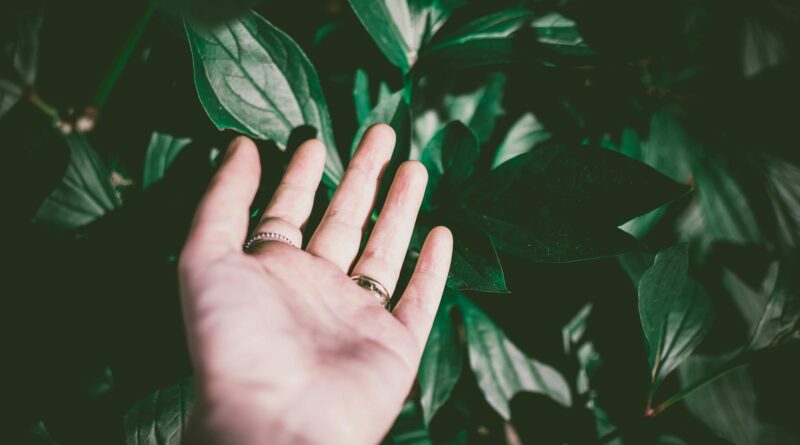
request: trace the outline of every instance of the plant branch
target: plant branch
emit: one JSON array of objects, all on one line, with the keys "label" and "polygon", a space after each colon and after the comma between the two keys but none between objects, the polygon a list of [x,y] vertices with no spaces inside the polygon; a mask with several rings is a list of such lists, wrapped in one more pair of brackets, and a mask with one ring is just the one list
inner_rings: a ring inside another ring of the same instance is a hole
[{"label": "plant branch", "polygon": [[38,109],[48,116],[52,118],[54,122],[60,121],[60,114],[57,108],[48,103],[41,98],[33,87],[26,88],[25,98],[33,105]]},{"label": "plant branch", "polygon": [[155,10],[155,0],[148,1],[147,8],[144,13],[134,25],[130,31],[115,58],[109,70],[104,77],[97,89],[92,102],[92,106],[97,114],[102,110],[109,96],[125,67],[130,57],[145,31],[150,20]]}]

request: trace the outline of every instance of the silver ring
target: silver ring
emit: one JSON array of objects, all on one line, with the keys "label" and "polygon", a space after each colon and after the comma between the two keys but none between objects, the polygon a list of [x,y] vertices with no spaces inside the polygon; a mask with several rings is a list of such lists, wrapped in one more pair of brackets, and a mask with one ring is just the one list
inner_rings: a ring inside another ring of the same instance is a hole
[{"label": "silver ring", "polygon": [[351,278],[356,284],[372,293],[377,299],[379,304],[385,308],[387,308],[391,299],[391,297],[385,287],[377,281],[364,275],[353,275]]},{"label": "silver ring", "polygon": [[248,251],[257,245],[269,241],[277,241],[285,243],[295,247],[297,246],[286,236],[279,233],[273,232],[259,232],[250,236],[246,241],[243,246],[243,251]]}]

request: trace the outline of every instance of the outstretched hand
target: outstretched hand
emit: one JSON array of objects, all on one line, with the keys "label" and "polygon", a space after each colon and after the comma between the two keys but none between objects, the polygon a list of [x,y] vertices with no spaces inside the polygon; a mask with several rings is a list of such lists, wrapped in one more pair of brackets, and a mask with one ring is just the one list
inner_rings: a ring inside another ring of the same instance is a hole
[{"label": "outstretched hand", "polygon": [[253,444],[374,444],[381,440],[399,412],[413,382],[444,286],[452,252],[452,236],[443,226],[431,230],[421,250],[415,271],[392,313],[383,308],[371,292],[354,283],[348,275],[365,275],[384,285],[390,294],[394,292],[428,178],[423,165],[406,161],[397,172],[380,215],[362,254],[356,261],[364,227],[371,214],[381,175],[391,156],[395,138],[390,126],[378,125],[367,130],[319,226],[302,251],[303,232],[325,164],[325,150],[319,141],[308,141],[297,149],[255,232],[273,232],[288,238],[295,246],[278,240],[262,242],[245,252],[241,249],[247,235],[248,209],[259,185],[260,165],[254,142],[242,137],[233,141],[219,170],[198,209],[192,229],[179,262],[182,304],[190,351],[196,373],[197,398],[185,437],[188,443]]}]

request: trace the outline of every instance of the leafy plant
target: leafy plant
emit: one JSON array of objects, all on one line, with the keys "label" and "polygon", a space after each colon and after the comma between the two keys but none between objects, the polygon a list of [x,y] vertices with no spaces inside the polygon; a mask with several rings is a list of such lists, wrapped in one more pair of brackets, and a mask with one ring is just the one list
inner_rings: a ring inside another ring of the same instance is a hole
[{"label": "leafy plant", "polygon": [[792,146],[790,109],[799,97],[793,58],[797,11],[785,1],[740,5],[733,11],[706,0],[673,2],[595,1],[358,0],[321,2],[157,1],[119,5],[44,1],[4,5],[0,38],[0,131],[12,170],[5,249],[11,261],[10,299],[8,404],[16,408],[5,435],[12,443],[178,443],[194,396],[176,295],[175,261],[197,200],[207,183],[220,150],[235,133],[259,140],[264,174],[252,215],[254,222],[279,179],[288,154],[308,137],[322,139],[328,155],[319,201],[334,191],[362,133],[372,124],[388,122],[398,137],[378,200],[380,205],[394,171],[406,159],[421,161],[430,177],[406,266],[412,267],[426,231],[441,223],[453,229],[455,248],[448,284],[419,368],[418,381],[385,444],[545,443],[796,443],[799,433],[791,414],[800,392],[796,381],[800,310],[798,271],[800,160]]}]

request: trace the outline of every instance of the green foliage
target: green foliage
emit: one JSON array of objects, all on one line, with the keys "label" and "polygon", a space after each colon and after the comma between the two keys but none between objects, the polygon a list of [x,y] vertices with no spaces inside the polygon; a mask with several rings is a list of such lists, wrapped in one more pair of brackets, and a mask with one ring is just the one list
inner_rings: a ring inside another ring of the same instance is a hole
[{"label": "green foliage", "polygon": [[[398,139],[377,198],[378,209],[401,162],[411,159],[425,164],[430,178],[404,270],[411,270],[426,232],[439,223],[452,228],[455,244],[448,284],[420,364],[417,392],[413,392],[384,444],[561,443],[657,444],[732,443],[796,444],[797,428],[787,416],[798,400],[796,351],[799,325],[800,165],[792,143],[797,90],[797,68],[789,56],[798,21],[785,2],[759,2],[728,8],[707,0],[684,2],[585,1],[533,2],[454,0],[350,0],[346,2],[260,2],[253,0],[159,0],[148,5],[85,6],[51,0],[0,6],[0,134],[11,169],[7,248],[15,292],[7,310],[14,317],[8,339],[23,338],[8,356],[15,378],[8,379],[13,443],[85,443],[105,434],[103,443],[178,444],[194,395],[175,292],[175,262],[195,205],[209,178],[209,162],[236,132],[261,140],[263,179],[253,210],[258,213],[284,166],[285,154],[309,136],[322,140],[328,155],[320,201],[336,188],[361,135],[374,123],[392,125]],[[680,402],[687,407],[660,421],[662,413]],[[97,368],[115,376],[113,384],[95,378]]]},{"label": "green foliage", "polygon": [[328,150],[325,172],[326,183],[332,186],[338,183],[342,173],[342,167],[334,141],[328,108],[314,67],[300,48],[292,39],[252,11],[238,19],[207,29],[187,24],[186,29],[193,56],[195,79],[201,101],[215,125],[221,129],[230,128],[258,138],[269,138],[285,146],[293,129],[301,125],[310,125],[320,132],[320,138],[325,144]]},{"label": "green foliage", "polygon": [[648,361],[650,367],[654,392],[670,372],[686,359],[709,332],[714,316],[710,301],[702,287],[688,276],[689,265],[687,245],[680,245],[661,252],[656,256],[653,264],[642,276],[638,284],[639,299],[638,303],[640,316],[644,333],[648,346]]}]

